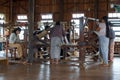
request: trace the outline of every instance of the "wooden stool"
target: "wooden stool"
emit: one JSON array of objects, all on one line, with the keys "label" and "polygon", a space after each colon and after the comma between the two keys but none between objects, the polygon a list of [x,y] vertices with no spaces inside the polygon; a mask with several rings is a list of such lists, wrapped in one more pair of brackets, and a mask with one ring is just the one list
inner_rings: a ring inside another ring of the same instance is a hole
[{"label": "wooden stool", "polygon": [[37,60],[37,58],[43,59],[43,57],[42,52],[39,52],[38,50],[38,52],[34,54],[34,56]]},{"label": "wooden stool", "polygon": [[0,57],[0,64],[3,64],[8,65],[8,59],[6,58]]},{"label": "wooden stool", "polygon": [[11,58],[16,59],[16,53],[17,47],[8,47],[9,52],[10,50]]}]

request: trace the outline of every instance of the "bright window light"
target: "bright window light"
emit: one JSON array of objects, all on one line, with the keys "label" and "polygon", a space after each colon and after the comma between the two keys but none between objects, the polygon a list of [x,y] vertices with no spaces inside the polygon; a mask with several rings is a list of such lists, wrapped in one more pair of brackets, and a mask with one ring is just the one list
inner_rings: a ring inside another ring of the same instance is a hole
[{"label": "bright window light", "polygon": [[116,42],[120,41],[120,37],[115,37],[115,42]]},{"label": "bright window light", "polygon": [[116,31],[120,31],[120,27],[113,27],[113,30]]},{"label": "bright window light", "polygon": [[84,16],[84,14],[80,13],[82,14],[77,13],[76,14],[72,14],[72,18],[79,18]]},{"label": "bright window light", "polygon": [[53,18],[52,14],[42,14],[41,17],[43,19],[52,19]]},{"label": "bright window light", "polygon": [[84,14],[82,13],[77,13],[75,14],[76,13],[72,14],[72,18],[71,22],[74,22],[78,27],[80,22],[78,21],[80,21],[79,18],[84,16]]},{"label": "bright window light", "polygon": [[79,27],[79,19],[72,19],[71,22],[72,22],[77,26],[75,27]]},{"label": "bright window light", "polygon": [[23,26],[19,28],[21,28],[21,31],[19,35],[20,40],[24,40],[24,31],[26,28],[27,27]]},{"label": "bright window light", "polygon": [[115,32],[115,35],[120,35],[120,32]]},{"label": "bright window light", "polygon": [[109,13],[108,16],[111,17],[112,17],[112,13]]},{"label": "bright window light", "polygon": [[26,28],[26,26],[23,26],[28,22],[28,18],[27,15],[17,15],[17,20],[15,21],[19,23],[24,25],[21,26],[21,31],[19,35],[20,40],[24,40],[24,31]]},{"label": "bright window light", "polygon": [[116,13],[113,13],[113,17],[117,17]]},{"label": "bright window light", "polygon": [[28,22],[28,18],[27,15],[17,15],[17,22]]},{"label": "bright window light", "polygon": [[49,14],[41,14],[41,18],[42,18],[40,22],[39,24],[38,22],[38,29],[39,27],[41,31],[42,30],[46,28],[44,27],[46,22],[50,23],[48,24],[53,23],[53,15],[48,13]]},{"label": "bright window light", "polygon": [[3,23],[5,23],[5,20],[0,20],[1,25]]},{"label": "bright window light", "polygon": [[117,16],[120,17],[120,13],[117,13]]},{"label": "bright window light", "polygon": [[108,13],[108,17],[113,17],[111,18],[116,17],[120,18],[120,13]]},{"label": "bright window light", "polygon": [[28,19],[27,16],[28,15],[19,15],[18,14],[17,19]]},{"label": "bright window light", "polygon": [[5,15],[1,13],[0,16],[0,23],[4,23],[5,21]]},{"label": "bright window light", "polygon": [[75,28],[74,27],[75,33],[79,35],[79,29],[80,21],[80,17],[84,17],[84,14],[82,13],[73,13],[72,16],[71,22],[73,23]]},{"label": "bright window light", "polygon": [[49,22],[53,22],[53,20],[41,20],[42,23]]},{"label": "bright window light", "polygon": [[4,14],[0,14],[0,20],[3,20],[5,16]]},{"label": "bright window light", "polygon": [[115,30],[115,34],[116,36],[115,41],[120,41],[120,13],[108,13],[109,21],[114,25],[112,25],[114,32]]}]

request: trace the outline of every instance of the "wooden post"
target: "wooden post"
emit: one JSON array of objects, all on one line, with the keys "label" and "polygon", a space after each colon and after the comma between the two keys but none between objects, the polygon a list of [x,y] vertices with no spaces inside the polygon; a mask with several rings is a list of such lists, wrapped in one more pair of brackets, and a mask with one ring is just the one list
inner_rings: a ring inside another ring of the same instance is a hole
[{"label": "wooden post", "polygon": [[33,55],[32,57],[33,52],[31,43],[33,43],[32,40],[33,36],[34,24],[34,7],[35,3],[34,5],[35,1],[33,0],[29,0],[29,7],[28,20],[28,26],[29,34],[28,33],[29,37],[28,47],[29,45],[28,53],[29,57],[28,55],[28,59],[31,63],[33,60]]},{"label": "wooden post", "polygon": [[[82,16],[80,19],[80,24],[79,29],[80,27],[79,33],[80,31],[79,39],[80,43],[83,43],[84,41],[84,32],[83,31],[84,27],[83,22],[84,22],[84,18]],[[82,46],[79,46],[79,59],[81,63],[83,63],[85,59],[85,55],[84,50]]]}]

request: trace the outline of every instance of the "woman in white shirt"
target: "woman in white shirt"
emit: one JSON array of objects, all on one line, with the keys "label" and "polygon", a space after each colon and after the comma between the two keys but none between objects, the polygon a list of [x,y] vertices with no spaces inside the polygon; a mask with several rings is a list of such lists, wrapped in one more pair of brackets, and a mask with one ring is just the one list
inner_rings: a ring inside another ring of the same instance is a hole
[{"label": "woman in white shirt", "polygon": [[107,19],[108,19],[107,16],[105,16],[101,19],[103,20],[99,23],[99,28],[101,29],[97,32],[99,39],[99,48],[100,54],[103,60],[102,64],[105,66],[108,66],[108,58],[109,44],[109,37],[105,36],[107,35],[107,28],[108,30],[107,26],[108,28],[107,22],[108,24]]},{"label": "woman in white shirt", "polygon": [[9,46],[12,47],[17,47],[17,50],[18,54],[17,59],[21,59],[23,54],[22,51],[23,53],[22,48],[22,47],[20,43],[19,35],[21,31],[21,28],[18,27],[17,29],[16,27],[10,35],[9,40]]}]

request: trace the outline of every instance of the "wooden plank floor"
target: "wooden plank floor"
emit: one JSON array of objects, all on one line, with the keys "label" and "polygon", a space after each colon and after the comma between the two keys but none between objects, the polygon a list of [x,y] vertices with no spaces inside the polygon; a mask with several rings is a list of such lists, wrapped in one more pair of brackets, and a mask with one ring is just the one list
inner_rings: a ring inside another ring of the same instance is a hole
[{"label": "wooden plank floor", "polygon": [[8,66],[4,65],[0,65],[0,80],[120,80],[120,57],[115,57],[113,62],[109,67],[105,67],[100,65],[96,63],[97,64],[87,64],[84,69],[83,69],[78,66],[72,65],[66,64],[68,63],[63,63],[56,65],[50,65],[48,62],[44,63],[35,63],[32,65],[15,64],[9,64]]}]

